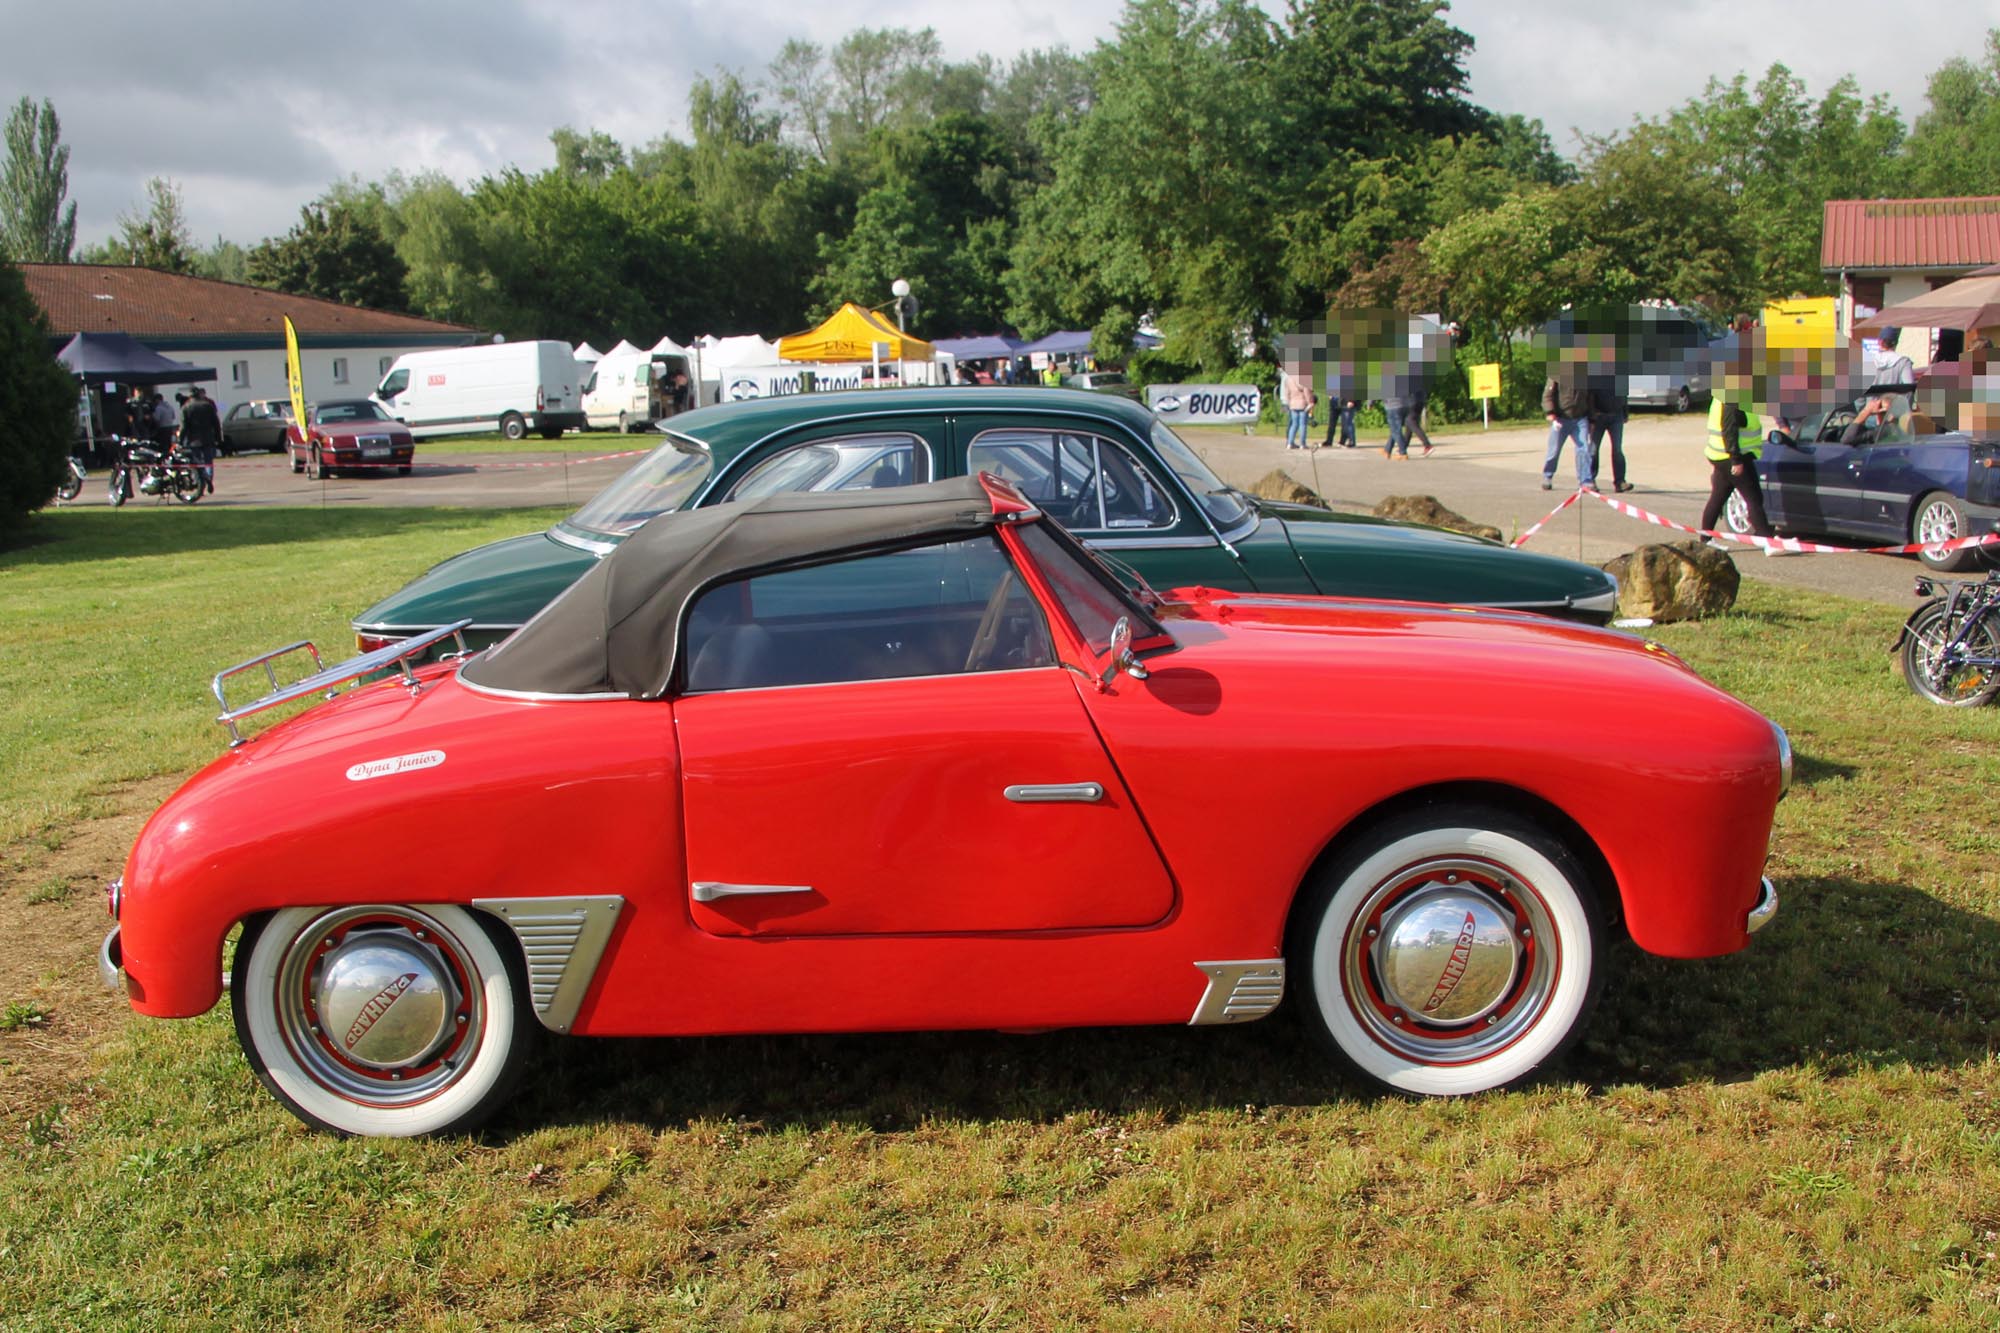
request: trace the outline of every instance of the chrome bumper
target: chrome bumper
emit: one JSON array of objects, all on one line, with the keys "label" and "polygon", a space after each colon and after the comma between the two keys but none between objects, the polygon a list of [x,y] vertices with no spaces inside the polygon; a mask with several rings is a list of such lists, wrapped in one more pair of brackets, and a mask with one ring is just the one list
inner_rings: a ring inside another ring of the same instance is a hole
[{"label": "chrome bumper", "polygon": [[1745,928],[1747,933],[1754,934],[1768,924],[1776,916],[1779,905],[1779,895],[1771,881],[1766,877],[1761,879],[1759,899],[1746,918]]},{"label": "chrome bumper", "polygon": [[103,940],[98,955],[98,968],[100,980],[107,989],[122,990],[121,968],[122,960],[119,941],[120,929],[114,926]]}]

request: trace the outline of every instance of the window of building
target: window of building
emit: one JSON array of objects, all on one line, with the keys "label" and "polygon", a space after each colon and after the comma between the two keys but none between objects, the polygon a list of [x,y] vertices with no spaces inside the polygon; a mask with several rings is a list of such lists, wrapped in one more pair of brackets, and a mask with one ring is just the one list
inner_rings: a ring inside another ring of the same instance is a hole
[{"label": "window of building", "polygon": [[250,383],[249,363],[246,359],[231,362],[231,378],[232,386],[238,388],[247,388]]},{"label": "window of building", "polygon": [[348,382],[348,359],[343,357],[334,357],[332,363],[333,381],[338,384],[344,384]]},{"label": "window of building", "polygon": [[1045,619],[996,538],[987,536],[759,575],[715,587],[695,601],[686,626],[687,689],[692,692],[848,682],[1049,666],[1055,661]]},{"label": "window of building", "polygon": [[378,359],[378,381],[382,378],[387,376],[394,361],[393,357],[384,356]]}]

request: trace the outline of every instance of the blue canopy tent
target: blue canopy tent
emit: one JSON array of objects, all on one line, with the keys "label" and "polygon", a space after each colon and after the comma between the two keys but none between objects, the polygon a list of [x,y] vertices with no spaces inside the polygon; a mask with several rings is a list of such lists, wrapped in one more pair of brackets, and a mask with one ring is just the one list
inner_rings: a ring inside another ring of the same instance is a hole
[{"label": "blue canopy tent", "polygon": [[[1091,332],[1085,331],[1059,331],[1019,347],[1017,351],[1021,356],[1042,353],[1059,356],[1071,356],[1088,353],[1091,347]],[[1135,336],[1132,343],[1134,350],[1150,350],[1160,346],[1161,338],[1141,332]]]},{"label": "blue canopy tent", "polygon": [[1022,340],[1004,335],[979,335],[958,338],[932,339],[932,346],[938,351],[961,361],[994,359],[1015,355],[1022,346]]},{"label": "blue canopy tent", "polygon": [[112,382],[145,386],[212,381],[218,379],[214,368],[196,366],[167,358],[126,334],[114,332],[79,332],[57,355],[58,361],[85,382]]}]

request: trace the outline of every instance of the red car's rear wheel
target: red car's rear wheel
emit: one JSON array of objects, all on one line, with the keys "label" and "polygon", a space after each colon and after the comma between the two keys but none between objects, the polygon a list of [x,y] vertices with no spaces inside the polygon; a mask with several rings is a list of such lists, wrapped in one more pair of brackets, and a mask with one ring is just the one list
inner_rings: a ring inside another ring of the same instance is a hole
[{"label": "red car's rear wheel", "polygon": [[245,929],[232,973],[232,997],[238,1036],[254,1070],[270,1091],[305,1122],[343,1134],[399,1136],[456,1132],[484,1121],[509,1095],[535,1027],[512,955],[475,915],[456,907],[371,906],[285,909]]},{"label": "red car's rear wheel", "polygon": [[1398,816],[1346,851],[1311,888],[1295,926],[1292,966],[1301,983],[1308,1021],[1351,1069],[1385,1088],[1425,1095],[1461,1095],[1501,1087],[1529,1078],[1578,1036],[1599,991],[1603,928],[1586,869],[1564,843],[1517,815],[1477,806],[1451,806]]}]

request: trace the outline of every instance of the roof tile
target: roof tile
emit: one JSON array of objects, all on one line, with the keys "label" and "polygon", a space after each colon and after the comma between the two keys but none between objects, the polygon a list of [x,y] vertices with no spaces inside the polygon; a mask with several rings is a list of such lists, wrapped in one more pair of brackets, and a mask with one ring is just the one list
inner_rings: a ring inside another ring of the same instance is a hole
[{"label": "roof tile", "polygon": [[1825,202],[1821,265],[1823,271],[1886,269],[1952,270],[2000,263],[2000,196],[1888,200],[1832,200]]}]

